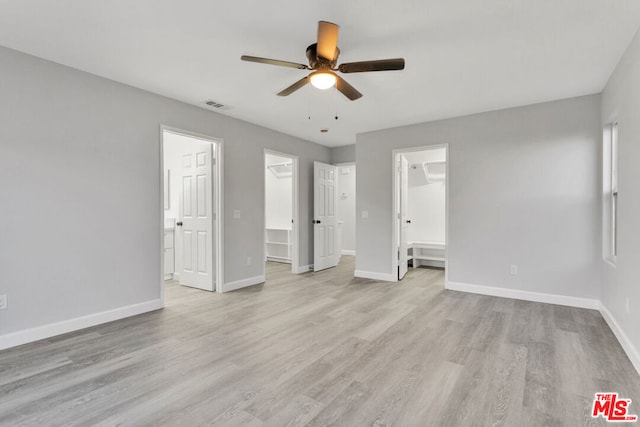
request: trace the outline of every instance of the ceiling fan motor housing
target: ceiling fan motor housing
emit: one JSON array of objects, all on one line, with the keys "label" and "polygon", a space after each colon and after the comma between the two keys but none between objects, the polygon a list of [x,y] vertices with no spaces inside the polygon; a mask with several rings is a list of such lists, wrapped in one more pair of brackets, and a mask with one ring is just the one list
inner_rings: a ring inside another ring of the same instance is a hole
[{"label": "ceiling fan motor housing", "polygon": [[306,51],[306,55],[308,59],[310,67],[315,70],[331,70],[335,69],[340,52],[339,48],[336,46],[336,52],[333,60],[329,60],[317,55],[317,42],[307,47]]}]

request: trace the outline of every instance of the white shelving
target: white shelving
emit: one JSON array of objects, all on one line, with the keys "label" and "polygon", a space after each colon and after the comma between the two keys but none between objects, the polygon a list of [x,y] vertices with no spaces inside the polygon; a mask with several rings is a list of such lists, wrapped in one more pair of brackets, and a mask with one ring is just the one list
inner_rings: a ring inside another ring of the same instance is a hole
[{"label": "white shelving", "polygon": [[292,255],[291,253],[292,249],[292,229],[278,229],[266,228],[266,259],[269,261],[273,261],[287,263],[291,263]]},{"label": "white shelving", "polygon": [[[422,265],[432,265],[444,267],[446,246],[444,243],[434,242],[408,242],[408,259],[413,261],[413,266],[416,267]],[[422,261],[426,261],[428,263],[422,263]]]},{"label": "white shelving", "polygon": [[175,270],[174,240],[174,230],[172,229],[165,228],[164,233],[164,280],[172,280]]}]

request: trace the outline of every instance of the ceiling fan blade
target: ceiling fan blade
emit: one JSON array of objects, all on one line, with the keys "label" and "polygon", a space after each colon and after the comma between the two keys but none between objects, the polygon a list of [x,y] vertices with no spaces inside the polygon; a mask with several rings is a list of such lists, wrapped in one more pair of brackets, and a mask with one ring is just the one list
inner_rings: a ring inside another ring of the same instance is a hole
[{"label": "ceiling fan blade", "polygon": [[362,94],[347,82],[339,76],[336,76],[336,87],[338,91],[339,91],[352,101],[362,97]]},{"label": "ceiling fan blade", "polygon": [[306,76],[278,93],[276,94],[279,96],[287,96],[296,91],[304,86],[309,83],[309,76]]},{"label": "ceiling fan blade", "polygon": [[245,61],[254,62],[272,65],[287,67],[301,69],[305,69],[309,70],[310,69],[307,65],[285,61],[277,60],[266,58],[257,57],[245,55],[241,56],[241,60]]},{"label": "ceiling fan blade", "polygon": [[319,21],[318,26],[317,49],[317,56],[332,62],[336,57],[339,26],[333,23],[325,21]]},{"label": "ceiling fan blade", "polygon": [[405,66],[405,62],[403,58],[396,58],[390,59],[368,61],[354,62],[341,64],[338,68],[340,72],[345,73],[367,72],[376,71],[403,70]]}]

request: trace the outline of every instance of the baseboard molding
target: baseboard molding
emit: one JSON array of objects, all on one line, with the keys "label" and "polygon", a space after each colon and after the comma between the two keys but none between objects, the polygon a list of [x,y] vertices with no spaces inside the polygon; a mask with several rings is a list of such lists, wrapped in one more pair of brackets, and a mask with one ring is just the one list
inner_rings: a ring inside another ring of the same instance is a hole
[{"label": "baseboard molding", "polygon": [[341,254],[344,255],[352,256],[356,256],[356,251],[354,250],[347,250],[343,249],[342,251],[341,249]]},{"label": "baseboard molding", "polygon": [[267,256],[265,260],[275,262],[287,264],[292,264],[292,260],[288,259],[285,259],[277,257],[273,257]]},{"label": "baseboard molding", "polygon": [[265,282],[265,275],[262,275],[253,277],[239,280],[223,284],[222,288],[222,292],[228,292],[250,286],[263,283]]},{"label": "baseboard molding", "polygon": [[299,266],[299,267],[295,269],[291,269],[294,274],[300,274],[308,272],[313,270],[313,265],[305,265],[303,266]]},{"label": "baseboard molding", "polygon": [[0,336],[0,350],[18,346],[32,342],[83,329],[105,323],[156,310],[163,308],[163,301],[160,299],[150,301],[83,316],[67,320],[20,331]]},{"label": "baseboard molding", "polygon": [[397,282],[397,277],[392,274],[388,274],[384,273],[374,272],[359,270],[355,270],[354,275],[356,277],[369,279],[381,281],[393,282]]},{"label": "baseboard molding", "polygon": [[446,289],[471,293],[500,297],[560,305],[599,310],[601,305],[599,300],[535,292],[479,285],[468,284],[449,281],[445,286]]},{"label": "baseboard molding", "polygon": [[633,344],[624,332],[610,311],[602,304],[600,306],[600,312],[608,325],[616,337],[638,373],[640,374],[640,352]]}]

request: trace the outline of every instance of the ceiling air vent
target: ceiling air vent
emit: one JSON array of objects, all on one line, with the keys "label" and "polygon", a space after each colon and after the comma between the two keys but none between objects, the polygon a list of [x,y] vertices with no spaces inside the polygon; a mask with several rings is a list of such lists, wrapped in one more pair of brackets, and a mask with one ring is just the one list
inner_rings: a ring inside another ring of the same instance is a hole
[{"label": "ceiling air vent", "polygon": [[209,106],[218,109],[222,109],[226,106],[225,105],[212,100],[209,100],[204,103]]}]

